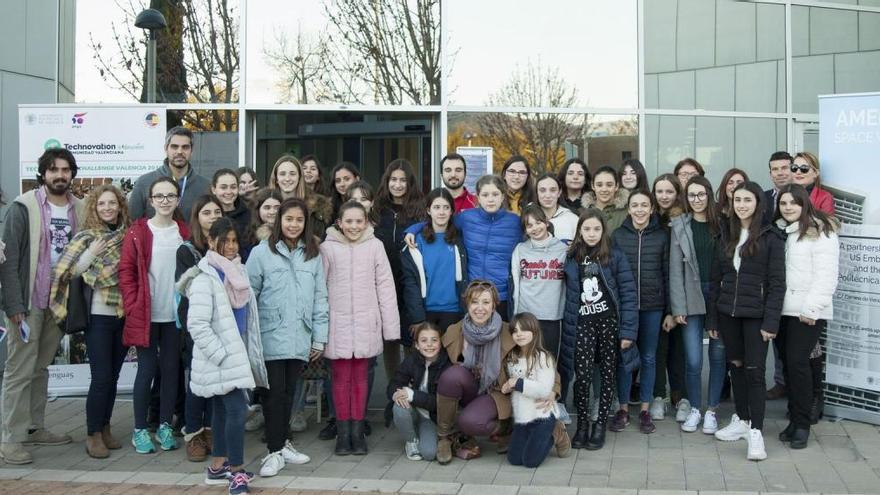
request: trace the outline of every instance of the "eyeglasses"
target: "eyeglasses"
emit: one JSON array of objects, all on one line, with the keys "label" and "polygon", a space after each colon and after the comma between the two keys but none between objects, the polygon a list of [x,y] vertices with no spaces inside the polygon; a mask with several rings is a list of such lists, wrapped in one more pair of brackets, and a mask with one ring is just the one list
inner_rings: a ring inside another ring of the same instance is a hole
[{"label": "eyeglasses", "polygon": [[518,170],[509,169],[504,173],[515,175],[526,176],[530,173],[529,172],[525,170],[520,171]]},{"label": "eyeglasses", "polygon": [[151,196],[151,199],[158,203],[165,203],[172,202],[177,200],[179,196],[176,194],[168,194],[164,195],[155,195]]},{"label": "eyeglasses", "polygon": [[686,172],[682,171],[677,174],[677,176],[681,179],[688,179],[697,175],[699,174],[696,172]]},{"label": "eyeglasses", "polygon": [[791,172],[794,173],[800,172],[800,173],[804,174],[808,173],[811,169],[812,168],[808,165],[803,164],[799,165],[793,164],[790,167]]},{"label": "eyeglasses", "polygon": [[695,193],[688,193],[687,197],[689,201],[705,201],[708,196],[706,192]]}]

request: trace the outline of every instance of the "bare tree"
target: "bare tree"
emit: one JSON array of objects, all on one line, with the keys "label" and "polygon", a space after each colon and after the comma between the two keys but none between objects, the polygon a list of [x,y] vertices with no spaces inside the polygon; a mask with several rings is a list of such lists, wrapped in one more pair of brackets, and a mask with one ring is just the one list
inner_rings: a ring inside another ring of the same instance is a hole
[{"label": "bare tree", "polygon": [[284,30],[275,31],[273,43],[263,47],[263,54],[269,64],[282,76],[277,84],[282,93],[282,101],[304,104],[332,99],[332,91],[324,82],[326,78],[326,64],[330,56],[325,34],[313,36],[303,30],[299,23],[295,38],[290,40]]}]

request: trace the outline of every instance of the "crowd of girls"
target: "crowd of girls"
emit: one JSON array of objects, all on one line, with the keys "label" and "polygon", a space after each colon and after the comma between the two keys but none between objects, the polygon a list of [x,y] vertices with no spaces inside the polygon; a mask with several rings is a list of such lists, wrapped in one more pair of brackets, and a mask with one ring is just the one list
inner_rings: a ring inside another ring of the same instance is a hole
[{"label": "crowd of girls", "polygon": [[[375,190],[351,163],[341,162],[326,175],[317,157],[280,156],[269,173],[269,186],[261,189],[253,169],[221,169],[214,174],[209,194],[194,199],[188,223],[179,215],[180,186],[170,177],[160,177],[148,187],[152,217],[130,220],[125,199],[114,186],[101,186],[88,197],[86,221],[54,269],[52,310],[62,319],[67,282],[80,275],[93,290],[86,338],[93,376],[87,404],[88,454],[101,459],[122,445],[108,430],[118,377],[127,345],[137,349],[132,443],[138,454],[178,448],[172,425],[181,369],[185,398],[183,435],[189,460],[207,461],[206,484],[228,484],[231,493],[241,493],[254,474],[244,471],[244,422],[258,410],[265,422],[266,449],[258,472],[273,477],[287,464],[307,463],[310,457],[294,448],[290,433],[302,407],[303,370],[314,365],[326,369],[332,417],[320,438],[335,438],[336,455],[368,453],[366,412],[377,358],[381,354],[387,377],[388,418],[401,434],[407,458],[441,462],[481,455],[475,437],[489,437],[513,465],[538,466],[553,448],[563,457],[571,448],[602,449],[608,429],[617,433],[630,427],[630,403],[638,407],[638,430],[652,434],[670,398],[683,431],[713,434],[722,441],[748,440],[747,458],[764,460],[765,360],[770,341],[776,345],[788,394],[790,424],[779,436],[793,448],[805,448],[822,382],[819,336],[831,316],[837,277],[837,224],[830,195],[820,186],[818,160],[812,154],[773,154],[787,160],[791,171],[771,169],[775,189],[765,192],[740,169],[727,170],[715,191],[701,164],[688,157],[651,182],[638,159],[590,170],[581,159],[569,159],[557,173],[535,176],[526,157],[512,156],[497,174],[477,179],[474,196],[463,187],[466,165],[459,154],[443,158],[443,186],[425,194],[411,164],[402,158],[389,162]],[[728,375],[735,400],[735,414],[722,429],[716,416]],[[147,419],[153,381],[158,375],[158,427],[153,438]],[[572,387],[576,423],[573,438],[568,438],[566,396]],[[702,392],[703,336],[709,336],[709,385]],[[590,395],[599,413],[590,415]]]}]

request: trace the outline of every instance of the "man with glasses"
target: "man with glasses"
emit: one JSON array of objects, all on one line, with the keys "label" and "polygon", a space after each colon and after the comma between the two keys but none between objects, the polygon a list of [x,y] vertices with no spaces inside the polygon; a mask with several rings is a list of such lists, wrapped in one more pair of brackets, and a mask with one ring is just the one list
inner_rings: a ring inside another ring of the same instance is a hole
[{"label": "man with glasses", "polygon": [[782,187],[791,183],[792,179],[792,174],[790,168],[794,158],[786,151],[777,151],[772,154],[769,160],[769,172],[770,178],[774,187],[765,191],[766,204],[765,217],[768,221],[772,221],[775,212],[778,192]]},{"label": "man with glasses", "polygon": [[48,367],[54,360],[62,334],[49,308],[51,272],[83,218],[83,203],[69,192],[77,171],[76,161],[69,150],[62,148],[50,148],[38,159],[37,189],[26,192],[15,199],[7,213],[3,234],[7,259],[0,267],[0,284],[2,288],[2,307],[8,322],[6,342],[8,352],[0,396],[2,415],[2,442],[0,446],[0,456],[7,464],[28,464],[33,461],[32,454],[23,448],[29,445],[63,445],[71,442],[71,437],[65,434],[55,434],[45,429],[44,423],[48,392]]},{"label": "man with glasses", "polygon": [[193,202],[200,196],[210,192],[210,181],[206,178],[196,174],[190,162],[193,150],[193,132],[181,126],[175,126],[166,133],[165,144],[166,159],[161,167],[138,178],[129,197],[129,210],[132,220],[153,215],[153,209],[150,205],[148,194],[150,185],[158,178],[164,176],[173,178],[180,186],[181,193],[179,203],[179,208],[184,217],[188,222]]}]

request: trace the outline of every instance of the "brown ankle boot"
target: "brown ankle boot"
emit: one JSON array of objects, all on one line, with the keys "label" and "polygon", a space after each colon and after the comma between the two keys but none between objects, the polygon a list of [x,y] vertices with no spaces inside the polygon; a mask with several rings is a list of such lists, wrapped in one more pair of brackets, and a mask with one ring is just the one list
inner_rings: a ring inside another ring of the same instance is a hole
[{"label": "brown ankle boot", "polygon": [[213,434],[211,428],[205,427],[203,434],[203,436],[208,454],[211,454],[213,450]]},{"label": "brown ankle boot", "polygon": [[557,419],[553,432],[554,445],[559,458],[565,458],[570,454],[571,446],[571,441],[564,423],[558,420]]},{"label": "brown ankle boot", "polygon": [[104,444],[108,449],[112,450],[121,449],[122,447],[121,443],[112,435],[110,425],[105,425],[102,431],[102,437]]},{"label": "brown ankle boot", "polygon": [[453,458],[452,448],[455,420],[457,415],[459,402],[458,399],[438,394],[436,399],[437,409],[437,422],[438,442],[436,458],[438,462],[443,465],[448,464]]},{"label": "brown ankle boot", "polygon": [[90,435],[86,439],[86,444],[85,444],[87,453],[90,457],[102,459],[109,457],[109,452],[103,440],[102,432],[98,432]]},{"label": "brown ankle boot", "polygon": [[208,451],[204,436],[205,429],[203,428],[193,434],[186,433],[184,436],[186,448],[187,458],[190,462],[202,462],[206,460],[208,455]]}]

